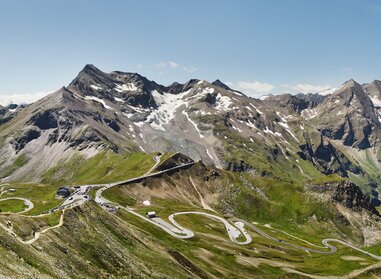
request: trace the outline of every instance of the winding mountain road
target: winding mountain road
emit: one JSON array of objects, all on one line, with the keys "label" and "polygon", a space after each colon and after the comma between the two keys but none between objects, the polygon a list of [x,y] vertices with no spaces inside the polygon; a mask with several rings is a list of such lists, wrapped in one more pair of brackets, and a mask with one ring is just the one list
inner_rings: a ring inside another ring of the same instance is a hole
[{"label": "winding mountain road", "polygon": [[[34,204],[28,199],[19,197],[9,197],[7,198],[0,199],[0,203],[1,201],[12,200],[19,200],[24,201],[24,203],[26,207],[25,209],[19,212],[16,213],[19,214],[25,213],[29,211],[34,208]],[[10,214],[10,212],[0,212],[3,214]]]},{"label": "winding mountain road", "polygon": [[[174,220],[174,217],[181,215],[199,215],[212,219],[214,219],[223,223],[225,227],[229,237],[232,242],[243,245],[248,244],[252,242],[252,239],[241,224],[243,223],[239,222],[235,222],[233,226],[231,223],[230,223],[225,219],[221,217],[204,212],[192,211],[188,211],[190,212],[180,212],[171,214],[168,218],[171,223],[178,228],[182,230],[187,230],[179,224]],[[239,241],[236,239],[242,236],[244,236],[246,240],[244,241]]]},{"label": "winding mountain road", "polygon": [[[223,223],[230,240],[235,243],[241,245],[245,245],[251,243],[252,239],[244,226],[254,231],[263,237],[283,245],[313,253],[327,255],[337,252],[337,248],[330,243],[334,242],[348,247],[364,254],[381,262],[381,257],[338,239],[330,238],[322,240],[322,247],[308,243],[321,249],[329,249],[324,251],[290,243],[276,238],[267,234],[252,223],[239,218],[231,218],[227,220],[219,216],[205,212],[194,211],[178,212],[172,214],[168,216],[168,222],[158,217],[149,218],[139,213],[128,207],[123,207],[118,204],[112,202],[102,196],[103,192],[112,187],[134,183],[149,177],[153,177],[193,165],[195,162],[188,163],[165,170],[153,173],[152,172],[157,167],[160,162],[161,156],[155,156],[155,164],[148,172],[141,176],[118,182],[108,184],[88,185],[83,185],[58,207],[52,209],[41,216],[50,214],[58,210],[62,211],[59,224],[35,233],[32,239],[25,241],[20,238],[14,233],[12,228],[7,227],[0,223],[0,226],[14,236],[21,242],[28,245],[32,244],[43,234],[51,230],[62,226],[64,221],[64,211],[69,208],[81,205],[89,200],[87,194],[90,189],[101,187],[96,191],[95,198],[95,202],[106,209],[112,206],[122,209],[151,224],[163,230],[172,236],[181,239],[188,239],[194,237],[194,232],[184,227],[175,221],[175,217],[181,215],[197,215],[216,220]],[[10,197],[2,200],[14,199],[23,200],[28,207],[23,211],[15,214],[25,213],[33,208],[33,203],[27,199],[15,197]],[[286,233],[288,235],[298,239],[307,243],[309,242]],[[4,192],[3,187],[0,192],[0,197]],[[203,208],[208,208],[203,201]],[[201,194],[197,191],[201,199]]]},{"label": "winding mountain road", "polygon": [[194,161],[177,166],[161,171],[160,171],[153,173],[151,172],[159,165],[161,156],[155,156],[154,158],[156,162],[154,166],[148,171],[144,175],[126,180],[118,182],[107,184],[93,185],[89,185],[87,186],[94,187],[101,187],[96,193],[95,198],[95,202],[101,205],[102,206],[109,204],[113,204],[113,203],[102,196],[102,193],[106,190],[113,187],[117,186],[126,185],[133,183],[138,182],[146,178],[159,176],[163,174],[167,173],[181,169],[186,168],[195,164],[197,162],[194,162]]},{"label": "winding mountain road", "polygon": [[[190,230],[185,228],[173,219],[177,216],[190,214],[199,215],[222,222],[225,226],[228,235],[231,241],[237,244],[243,245],[251,243],[252,239],[244,227],[245,226],[253,230],[262,236],[268,239],[290,247],[317,254],[328,255],[337,252],[337,248],[329,243],[336,242],[362,253],[381,262],[381,256],[379,256],[359,248],[351,244],[338,239],[330,238],[322,240],[322,249],[330,249],[327,251],[323,251],[290,243],[271,236],[261,230],[253,224],[238,218],[231,218],[227,220],[218,216],[204,212],[193,211],[185,212],[180,212],[174,213],[168,216],[168,220],[172,223],[164,224],[168,222],[158,218],[162,221],[158,222],[153,221],[158,217],[151,218],[151,219],[140,214],[129,208],[121,207],[130,213],[162,229],[174,237],[184,239],[192,238],[195,234]],[[242,236],[246,239],[243,241],[239,241],[236,239]],[[177,231],[169,228],[173,226]]]},{"label": "winding mountain road", "polygon": [[[338,239],[330,238],[321,240],[323,245],[320,249],[329,249],[326,251],[318,250],[287,242],[276,238],[269,235],[250,222],[239,218],[231,218],[227,220],[216,215],[198,211],[180,212],[174,213],[168,216],[169,223],[157,217],[153,218],[149,218],[136,212],[132,209],[127,207],[123,207],[108,200],[101,195],[107,189],[119,185],[127,184],[139,181],[144,178],[155,176],[161,174],[194,164],[195,163],[190,163],[166,170],[151,174],[147,173],[143,176],[125,181],[121,183],[108,184],[107,186],[100,189],[96,192],[96,197],[95,201],[102,206],[106,204],[121,208],[151,224],[160,228],[172,236],[181,239],[188,239],[194,237],[195,233],[190,230],[185,228],[175,221],[175,216],[188,214],[199,215],[219,221],[223,223],[230,239],[233,243],[244,245],[252,242],[252,238],[245,229],[245,226],[253,230],[262,236],[268,239],[290,247],[308,252],[325,255],[328,255],[337,252],[337,248],[329,243],[335,242],[339,243],[369,256],[377,260],[381,261],[381,257],[356,247],[351,244]],[[242,236],[246,239],[243,241],[239,241],[236,239]],[[298,239],[307,243],[309,242],[302,239]],[[297,238],[289,234],[288,235],[292,237]]]}]

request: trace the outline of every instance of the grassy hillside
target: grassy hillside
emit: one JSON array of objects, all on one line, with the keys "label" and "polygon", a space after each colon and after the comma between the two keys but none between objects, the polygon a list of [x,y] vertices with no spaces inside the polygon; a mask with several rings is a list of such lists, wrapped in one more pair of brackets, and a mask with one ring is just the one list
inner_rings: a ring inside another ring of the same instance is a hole
[{"label": "grassy hillside", "polygon": [[[352,271],[376,264],[372,258],[348,248],[338,245],[339,251],[332,255],[311,254],[265,238],[250,230],[253,242],[244,246],[235,244],[230,241],[222,224],[203,217],[188,215],[175,217],[179,223],[195,232],[195,238],[180,241],[121,208],[115,215],[110,214],[91,201],[78,208],[66,212],[63,227],[50,231],[30,246],[21,243],[0,228],[0,252],[4,255],[0,260],[0,272],[6,276],[32,278],[44,276],[69,278],[76,277],[97,278],[132,276],[138,278],[162,278],[171,274],[171,278],[299,278],[291,272],[299,272],[323,276],[332,275],[345,275]],[[182,211],[205,211],[201,198],[221,216],[238,216],[250,222],[256,222],[263,231],[284,241],[324,250],[320,243],[323,238],[334,237],[359,244],[363,241],[361,233],[343,221],[336,208],[331,202],[311,195],[305,191],[304,184],[312,182],[316,184],[342,180],[337,176],[312,175],[313,180],[298,175],[275,178],[253,171],[242,173],[218,170],[199,163],[188,169],[177,171],[170,175],[146,179],[140,183],[112,188],[104,192],[105,197],[124,206],[130,206],[143,215],[148,211],[155,210],[165,221],[171,213]],[[18,196],[30,199],[36,207],[26,214],[32,215],[55,206],[61,202],[54,197],[57,187],[64,185],[104,183],[127,179],[144,174],[154,165],[153,154],[138,153],[121,155],[104,152],[87,161],[77,157],[57,168],[50,169],[44,177],[44,183],[38,184],[21,183],[5,186],[15,188],[16,192],[7,192],[2,197]],[[32,239],[34,233],[58,224],[60,212],[50,216],[34,217],[11,215],[0,215],[0,221],[3,225],[8,220],[12,222],[14,232],[24,240]],[[282,174],[287,162],[276,165],[275,173]],[[380,250],[378,246],[368,248],[376,253]],[[148,199],[152,205],[146,206],[142,203]],[[15,255],[23,260],[15,263]]]},{"label": "grassy hillside", "polygon": [[[221,213],[225,211],[230,213],[261,224],[260,228],[267,233],[285,241],[317,249],[315,245],[321,246],[320,241],[326,237],[342,237],[346,233],[348,238],[355,240],[358,236],[351,232],[350,228],[339,223],[329,224],[338,220],[334,207],[317,199],[308,198],[301,189],[290,184],[264,178],[254,179],[247,174],[226,173],[214,180],[203,180],[208,174],[195,167],[188,171],[181,171],[169,177],[155,178],[136,184],[111,188],[103,194],[109,199],[122,205],[131,207],[143,215],[147,212],[153,210],[165,221],[171,213],[185,211],[206,211],[200,207],[199,197],[190,184],[191,176],[205,199]],[[159,243],[179,252],[194,264],[213,276],[220,278],[278,278],[290,276],[284,269],[288,268],[311,274],[323,276],[332,275],[345,275],[354,270],[377,263],[372,259],[339,244],[339,252],[332,255],[310,254],[264,238],[251,231],[254,238],[253,244],[242,246],[231,243],[222,224],[204,217],[188,215],[175,217],[177,222],[196,233],[194,238],[187,240],[178,240],[159,229],[120,208],[117,216],[155,237]],[[150,200],[151,205],[147,206],[143,205],[143,200]],[[261,195],[250,187],[255,187],[263,191]],[[281,191],[287,187],[288,195]],[[361,260],[353,261],[354,256]],[[308,244],[301,239],[308,239]],[[213,199],[217,193],[219,198]],[[291,233],[293,237],[283,232]],[[224,196],[229,194],[234,196]]]},{"label": "grassy hillside", "polygon": [[154,158],[155,154],[135,153],[118,154],[111,152],[102,152],[87,160],[80,157],[76,156],[56,167],[52,168],[44,175],[43,182],[57,185],[72,184],[78,185],[85,184],[108,183],[119,181],[135,177],[143,174],[149,170],[155,163]]}]

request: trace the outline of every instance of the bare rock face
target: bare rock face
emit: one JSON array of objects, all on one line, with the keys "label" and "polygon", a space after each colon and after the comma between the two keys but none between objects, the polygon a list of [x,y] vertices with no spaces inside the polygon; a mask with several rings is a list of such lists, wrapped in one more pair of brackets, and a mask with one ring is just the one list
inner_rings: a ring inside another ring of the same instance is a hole
[{"label": "bare rock face", "polygon": [[182,84],[175,82],[173,83],[169,86],[165,88],[165,92],[167,92],[171,94],[178,94],[189,90],[193,88],[200,80],[196,79],[190,79],[189,81],[183,84]]},{"label": "bare rock face", "polygon": [[[363,87],[364,91],[372,98],[373,97],[379,100],[381,100],[381,81],[377,80],[376,80],[371,83],[367,84],[364,84]],[[374,104],[375,106],[379,106],[379,104]]]},{"label": "bare rock face", "polygon": [[318,193],[325,193],[330,195],[332,201],[340,204],[354,211],[361,212],[359,211],[365,210],[375,215],[380,216],[379,212],[376,209],[369,196],[364,194],[358,186],[351,182],[347,181],[340,181],[342,182],[331,183],[327,183],[320,185],[308,185],[307,187],[308,189]]},{"label": "bare rock face", "polygon": [[300,146],[301,151],[297,153],[302,159],[311,161],[322,173],[326,174],[330,174],[335,173],[340,175],[344,177],[348,177],[348,171],[357,174],[361,173],[361,168],[353,164],[342,152],[338,150],[326,139],[320,135],[315,135],[315,138],[307,141],[307,143]]},{"label": "bare rock face", "polygon": [[325,99],[323,103],[316,108],[319,110],[319,116],[314,118],[313,122],[322,135],[335,140],[341,140],[344,145],[354,147],[360,149],[365,149],[375,145],[377,138],[380,127],[380,123],[375,112],[374,106],[368,95],[364,91],[361,85],[351,79],[332,95]]},{"label": "bare rock face", "polygon": [[126,73],[117,71],[110,73],[104,73],[92,65],[86,65],[84,68],[68,87],[68,89],[74,92],[82,94],[91,95],[103,99],[109,99],[113,102],[115,97],[132,106],[139,106],[143,108],[151,108],[157,107],[152,95],[151,92],[155,90],[161,93],[165,91],[165,87],[158,84],[136,73]]},{"label": "bare rock face", "polygon": [[40,137],[41,133],[39,129],[37,128],[29,128],[24,130],[13,139],[11,140],[11,144],[16,152],[16,153],[22,150],[26,145],[28,143]]},{"label": "bare rock face", "polygon": [[303,100],[307,102],[309,108],[313,108],[322,103],[327,97],[326,95],[322,95],[318,93],[310,93],[306,94],[300,93],[296,95],[294,95],[298,98]]},{"label": "bare rock face", "polygon": [[177,153],[167,159],[163,162],[157,167],[157,170],[163,170],[175,167],[180,165],[190,163],[194,161],[189,157],[185,155],[180,153]]},{"label": "bare rock face", "polygon": [[239,172],[243,172],[248,171],[254,168],[250,165],[249,164],[242,160],[239,161],[231,161],[227,162],[227,166],[226,169],[232,171]]},{"label": "bare rock face", "polygon": [[26,123],[29,125],[33,125],[38,127],[39,129],[44,130],[58,128],[58,121],[59,113],[57,110],[51,109],[36,114]]},{"label": "bare rock face", "polygon": [[321,103],[326,99],[326,96],[311,93],[307,94],[300,93],[296,95],[287,94],[279,95],[273,95],[266,98],[265,102],[273,105],[275,104],[278,106],[291,109],[292,110],[299,113],[306,109],[312,109]]},{"label": "bare rock face", "polygon": [[17,116],[18,111],[26,107],[28,105],[23,105],[11,104],[9,105],[4,107],[0,105],[0,125],[5,123],[9,121],[15,117],[16,116]]}]

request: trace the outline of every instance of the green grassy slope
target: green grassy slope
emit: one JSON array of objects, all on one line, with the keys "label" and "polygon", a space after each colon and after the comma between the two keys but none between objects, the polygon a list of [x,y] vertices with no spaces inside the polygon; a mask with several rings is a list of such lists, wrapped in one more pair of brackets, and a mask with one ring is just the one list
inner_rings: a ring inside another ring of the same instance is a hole
[{"label": "green grassy slope", "polygon": [[60,165],[51,169],[44,175],[43,182],[57,185],[72,184],[80,185],[83,184],[108,183],[119,181],[135,177],[143,174],[149,170],[155,163],[153,159],[155,154],[135,153],[118,154],[111,152],[102,152],[87,160],[84,160],[80,157],[74,157]]},{"label": "green grassy slope", "polygon": [[[197,236],[188,240],[181,240],[173,238],[163,231],[121,209],[117,212],[117,216],[155,237],[159,243],[179,252],[194,264],[214,276],[221,278],[280,278],[289,276],[282,268],[287,267],[306,273],[323,276],[332,275],[345,275],[354,270],[376,263],[373,259],[346,247],[339,245],[338,253],[326,256],[307,253],[301,250],[297,250],[262,237],[251,231],[254,238],[253,243],[243,246],[231,243],[222,224],[204,217],[188,215],[176,217],[176,221],[195,232]],[[336,218],[333,207],[327,210],[327,205],[318,200],[312,200],[304,201],[305,196],[291,185],[277,183],[262,177],[262,181],[250,182],[253,186],[260,188],[271,201],[263,201],[261,197],[243,189],[248,183],[242,183],[243,178],[238,177],[234,177],[234,188],[232,184],[234,173],[227,173],[227,177],[223,176],[216,182],[219,192],[225,188],[228,193],[238,188],[240,192],[232,201],[237,205],[235,214],[246,219],[264,224],[271,224],[276,228],[284,230],[298,237],[306,239],[316,245],[320,245],[321,240],[326,237],[337,236],[333,227],[327,224]],[[117,187],[107,190],[104,195],[111,200],[125,206],[130,206],[143,215],[148,211],[154,210],[161,218],[166,219],[171,213],[185,211],[205,211],[188,198],[188,191],[182,191],[188,182],[184,177],[190,173],[184,170],[181,175],[163,179],[167,182],[161,182],[157,179],[143,183]],[[269,234],[290,242],[308,247],[313,246],[293,237],[262,225],[261,229]],[[153,193],[165,189],[171,194],[163,198],[150,196],[148,189]],[[141,202],[142,197],[148,198],[151,202],[151,206],[144,206]],[[284,187],[288,188],[290,194],[286,196],[279,194]],[[206,187],[212,182],[202,183],[197,179],[199,188]],[[361,258],[361,261],[351,261],[349,256]],[[342,227],[342,234],[348,228]],[[250,176],[243,179],[250,180]],[[223,182],[229,180],[228,184]]]}]

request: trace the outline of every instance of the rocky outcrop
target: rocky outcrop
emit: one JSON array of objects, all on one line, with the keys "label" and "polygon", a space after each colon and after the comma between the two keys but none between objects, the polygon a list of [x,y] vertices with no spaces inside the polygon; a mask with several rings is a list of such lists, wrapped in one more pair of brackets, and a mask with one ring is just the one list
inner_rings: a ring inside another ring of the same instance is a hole
[{"label": "rocky outcrop", "polygon": [[308,107],[310,108],[314,108],[315,107],[324,101],[327,97],[326,95],[322,95],[317,93],[310,93],[306,94],[300,93],[294,96],[305,101],[308,103]]},{"label": "rocky outcrop", "polygon": [[185,155],[180,153],[177,153],[175,154],[164,161],[157,167],[157,171],[158,169],[159,171],[175,167],[180,165],[190,163],[194,161],[189,157]]},{"label": "rocky outcrop", "polygon": [[58,128],[58,110],[54,109],[50,109],[36,114],[37,115],[32,116],[30,120],[27,123],[27,125],[32,125],[36,126],[40,129],[42,130],[53,129]]},{"label": "rocky outcrop", "polygon": [[[363,86],[364,91],[369,95],[372,97],[378,97],[378,100],[381,96],[381,81],[379,80],[375,80],[371,83],[365,84]],[[376,105],[375,103],[374,105]]]},{"label": "rocky outcrop", "polygon": [[39,129],[33,128],[29,128],[24,130],[20,133],[20,134],[14,137],[10,142],[16,153],[22,150],[26,145],[28,143],[40,137],[41,133]]},{"label": "rocky outcrop", "polygon": [[293,95],[289,94],[277,95],[270,96],[265,99],[266,104],[267,103],[274,103],[279,106],[282,107],[288,108],[294,111],[299,113],[304,110],[308,108],[313,108],[317,106],[319,104],[323,102],[326,97],[318,94],[305,94],[299,93],[301,94]]},{"label": "rocky outcrop", "polygon": [[192,79],[187,82],[183,84],[182,84],[175,82],[173,83],[169,86],[165,88],[165,91],[172,94],[179,94],[179,93],[187,91],[195,86],[199,81],[198,79]]},{"label": "rocky outcrop", "polygon": [[265,102],[271,103],[275,103],[281,107],[284,107],[292,109],[293,111],[300,112],[305,109],[308,108],[308,102],[296,96],[289,94],[283,94],[285,95],[281,95],[271,96],[265,99]]},{"label": "rocky outcrop", "polygon": [[227,162],[226,170],[238,172],[243,172],[248,171],[253,169],[253,167],[249,164],[242,160],[238,161],[231,161]]},{"label": "rocky outcrop", "polygon": [[84,68],[68,87],[69,90],[80,94],[94,96],[103,99],[105,98],[114,101],[115,96],[116,97],[132,106],[147,108],[157,107],[151,92],[155,90],[162,94],[166,88],[136,73],[126,73],[118,71],[110,73],[104,73],[92,65],[86,65]]},{"label": "rocky outcrop", "polygon": [[360,188],[352,182],[344,180],[344,181],[332,183],[333,182],[317,185],[312,184],[307,186],[307,189],[314,192],[325,194],[330,194],[331,199],[334,203],[338,203],[354,211],[361,212],[359,211],[365,210],[370,212],[375,215],[380,216],[380,214],[377,210],[372,202],[370,197],[364,194]]},{"label": "rocky outcrop", "polygon": [[325,174],[330,174],[335,173],[340,175],[344,177],[348,177],[348,171],[357,174],[361,173],[361,168],[360,168],[349,160],[342,152],[337,149],[326,139],[322,136],[315,136],[315,140],[308,140],[307,143],[300,146],[301,151],[298,152],[298,154],[303,160],[307,160],[311,162],[316,166],[318,170]]},{"label": "rocky outcrop", "polygon": [[18,111],[21,109],[26,107],[28,105],[23,105],[11,104],[9,105],[4,107],[0,105],[0,125],[5,123],[9,121],[16,116]]},{"label": "rocky outcrop", "polygon": [[311,121],[321,133],[322,135],[335,140],[341,140],[344,145],[354,147],[360,149],[365,149],[375,145],[377,141],[377,132],[380,128],[380,123],[375,112],[374,106],[367,93],[365,93],[361,85],[351,79],[346,83],[332,95],[325,99],[323,103],[316,108],[319,112],[319,116],[314,118]]},{"label": "rocky outcrop", "polygon": [[215,81],[211,83],[213,85],[229,91],[234,91],[234,92],[242,94],[240,91],[234,90],[222,82],[222,81],[218,79],[216,80]]}]

